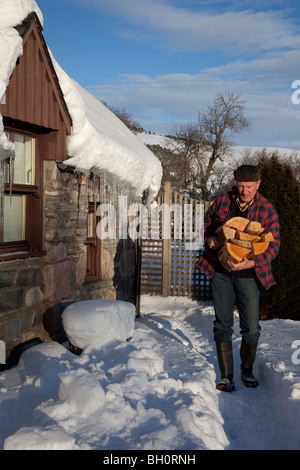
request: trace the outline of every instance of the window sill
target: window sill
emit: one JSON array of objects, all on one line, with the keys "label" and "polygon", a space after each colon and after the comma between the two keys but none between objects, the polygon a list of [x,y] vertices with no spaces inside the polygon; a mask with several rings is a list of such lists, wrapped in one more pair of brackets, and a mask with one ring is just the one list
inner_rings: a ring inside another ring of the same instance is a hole
[{"label": "window sill", "polygon": [[34,250],[28,251],[23,251],[22,250],[18,251],[11,252],[5,253],[1,253],[0,251],[0,264],[1,262],[25,259],[31,258],[40,258],[46,255],[48,253],[45,251]]},{"label": "window sill", "polygon": [[85,284],[101,281],[101,277],[97,276],[86,276],[86,277],[83,284],[85,285]]}]

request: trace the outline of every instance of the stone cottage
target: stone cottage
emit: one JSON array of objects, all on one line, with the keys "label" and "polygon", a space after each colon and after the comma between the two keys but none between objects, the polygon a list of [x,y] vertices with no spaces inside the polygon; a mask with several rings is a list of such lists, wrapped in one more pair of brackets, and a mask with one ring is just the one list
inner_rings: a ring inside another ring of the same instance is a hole
[{"label": "stone cottage", "polygon": [[[101,103],[67,76],[55,61],[43,38],[43,15],[34,1],[24,2],[24,11],[15,11],[15,1],[3,0],[0,8],[0,159],[0,340],[5,343],[7,357],[16,345],[35,338],[45,341],[52,339],[62,341],[61,315],[66,305],[74,301],[92,299],[119,299],[135,302],[136,294],[137,245],[124,228],[124,212],[130,203],[143,201],[143,196],[153,197],[160,186],[161,166],[155,156]],[[109,207],[113,207],[114,223],[110,228]],[[34,5],[33,10],[28,12],[28,5]]]}]

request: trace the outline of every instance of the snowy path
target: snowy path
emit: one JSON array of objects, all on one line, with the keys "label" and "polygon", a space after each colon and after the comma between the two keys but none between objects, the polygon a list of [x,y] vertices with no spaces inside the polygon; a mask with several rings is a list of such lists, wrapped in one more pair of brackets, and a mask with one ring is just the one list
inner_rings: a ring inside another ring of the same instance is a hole
[{"label": "snowy path", "polygon": [[[240,340],[238,320],[236,317],[235,326],[235,338],[233,342],[234,354],[236,390],[232,394],[216,391],[219,401],[220,412],[224,421],[224,429],[229,441],[228,450],[252,449],[261,450],[287,450],[300,448],[299,436],[288,419],[284,399],[281,403],[280,386],[277,391],[272,382],[268,383],[265,377],[268,373],[266,362],[258,354],[255,372],[260,384],[257,389],[247,389],[242,383],[239,376],[239,348]],[[140,321],[156,332],[156,339],[162,349],[165,360],[165,370],[172,376],[182,378],[193,370],[194,380],[197,376],[197,362],[201,365],[201,361],[197,360],[197,356],[205,356],[207,360],[213,367],[218,377],[218,371],[215,348],[212,332],[212,306],[208,306],[200,311],[198,317],[195,308],[191,308],[191,316],[183,314],[181,298],[171,317],[168,307],[165,313],[162,309],[162,302],[156,310],[155,301],[151,300],[151,305],[145,307],[146,316]],[[165,341],[164,336],[173,337],[173,345]],[[151,316],[151,310],[157,311]],[[178,358],[178,350],[180,350],[180,358]],[[181,342],[181,349],[177,346]]]}]

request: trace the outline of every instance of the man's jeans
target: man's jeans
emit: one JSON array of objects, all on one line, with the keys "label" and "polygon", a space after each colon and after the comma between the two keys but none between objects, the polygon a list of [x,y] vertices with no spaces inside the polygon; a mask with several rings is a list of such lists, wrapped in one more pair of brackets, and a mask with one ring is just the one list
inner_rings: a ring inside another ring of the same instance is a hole
[{"label": "man's jeans", "polygon": [[245,343],[257,343],[260,335],[259,316],[259,297],[260,291],[257,283],[254,278],[239,278],[216,272],[211,281],[212,293],[215,311],[214,332],[214,338],[216,342],[231,341],[233,332],[233,312],[236,298],[236,305],[239,313],[240,323],[240,332]]}]

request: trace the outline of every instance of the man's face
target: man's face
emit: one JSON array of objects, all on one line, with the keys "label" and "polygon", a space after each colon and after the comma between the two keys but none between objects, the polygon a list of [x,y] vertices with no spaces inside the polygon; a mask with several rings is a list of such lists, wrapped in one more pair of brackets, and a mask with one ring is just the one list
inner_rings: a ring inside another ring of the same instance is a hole
[{"label": "man's face", "polygon": [[240,201],[243,203],[249,203],[254,197],[258,189],[260,184],[260,180],[257,182],[237,182],[237,186],[239,194]]}]

